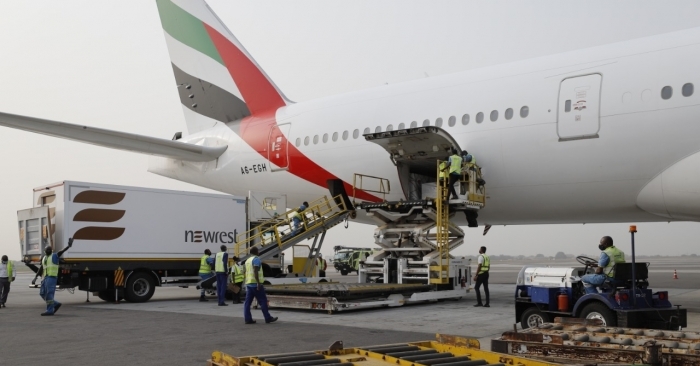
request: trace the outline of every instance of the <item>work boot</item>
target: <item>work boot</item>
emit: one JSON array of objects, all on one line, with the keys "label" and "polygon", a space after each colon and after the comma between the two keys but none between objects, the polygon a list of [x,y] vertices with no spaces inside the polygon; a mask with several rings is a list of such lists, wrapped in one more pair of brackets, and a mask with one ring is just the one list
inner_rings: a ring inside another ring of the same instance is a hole
[{"label": "work boot", "polygon": [[51,313],[45,312],[43,313],[39,314],[42,316],[52,316],[55,314]]},{"label": "work boot", "polygon": [[490,307],[490,306],[488,303],[483,306],[484,307]]},{"label": "work boot", "polygon": [[264,321],[267,323],[272,323],[278,320],[278,317],[274,317],[270,318],[271,319]]},{"label": "work boot", "polygon": [[484,306],[480,303],[478,303],[473,306],[475,307],[482,307]]},{"label": "work boot", "polygon": [[204,295],[201,295],[199,299],[200,302],[206,302],[210,300],[206,299]]},{"label": "work boot", "polygon": [[56,306],[55,304],[54,310],[54,314],[58,311],[62,304],[57,304]]}]

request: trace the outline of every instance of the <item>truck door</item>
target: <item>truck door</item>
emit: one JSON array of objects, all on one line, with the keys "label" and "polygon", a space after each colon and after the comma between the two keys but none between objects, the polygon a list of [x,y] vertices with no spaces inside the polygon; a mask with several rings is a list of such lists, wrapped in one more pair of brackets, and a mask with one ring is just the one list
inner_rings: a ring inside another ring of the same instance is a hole
[{"label": "truck door", "polygon": [[34,261],[38,261],[43,252],[43,248],[49,244],[53,245],[51,234],[51,224],[48,205],[19,211],[17,212],[18,218],[18,225],[21,249],[21,253],[23,257],[28,256]]},{"label": "truck door", "polygon": [[599,74],[589,74],[591,75],[579,76],[565,79],[561,81],[559,95],[558,112],[557,116],[558,120],[558,135],[561,141],[598,137],[599,128],[600,94],[602,76]]},{"label": "truck door", "polygon": [[288,145],[289,143],[287,137],[289,134],[291,127],[291,122],[278,125],[273,125],[270,130],[268,141],[268,160],[272,163],[271,168],[271,172],[287,170],[289,166],[288,149]]},{"label": "truck door", "polygon": [[422,200],[422,184],[437,182],[437,160],[445,160],[451,154],[450,150],[454,148],[461,152],[459,145],[444,129],[431,126],[413,128],[367,134],[363,135],[367,141],[373,142],[383,147],[387,152],[397,168],[400,181],[405,198],[409,200]]}]

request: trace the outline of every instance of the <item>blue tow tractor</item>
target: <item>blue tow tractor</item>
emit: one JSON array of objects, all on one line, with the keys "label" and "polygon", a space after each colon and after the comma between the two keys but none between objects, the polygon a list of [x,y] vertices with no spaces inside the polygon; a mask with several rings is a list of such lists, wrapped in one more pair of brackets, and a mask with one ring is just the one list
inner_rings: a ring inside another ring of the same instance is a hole
[{"label": "blue tow tractor", "polygon": [[515,296],[515,314],[523,329],[535,327],[539,324],[552,321],[556,317],[573,317],[589,319],[601,319],[603,326],[676,330],[687,326],[687,311],[679,306],[673,306],[666,291],[655,291],[648,287],[648,263],[636,263],[634,251],[634,235],[637,227],[631,226],[631,262],[615,264],[614,276],[605,281],[596,294],[587,294],[580,280],[581,276],[592,273],[598,260],[583,256],[576,257],[582,267],[524,267],[518,275]]}]

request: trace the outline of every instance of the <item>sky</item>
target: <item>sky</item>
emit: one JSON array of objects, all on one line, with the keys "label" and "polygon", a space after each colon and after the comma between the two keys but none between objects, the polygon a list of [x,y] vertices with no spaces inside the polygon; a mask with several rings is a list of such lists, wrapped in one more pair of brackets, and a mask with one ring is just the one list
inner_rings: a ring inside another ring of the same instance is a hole
[{"label": "sky", "polygon": [[[209,4],[283,92],[296,102],[393,83],[445,74],[700,26],[700,1],[489,1],[254,1],[209,0]],[[0,111],[164,138],[186,128],[154,0],[93,1],[1,0],[0,5]],[[147,173],[147,156],[89,145],[0,127],[0,253],[20,259],[15,212],[31,206],[32,188],[59,181],[72,180],[205,192],[209,190]],[[482,244],[493,254],[553,255],[557,252],[594,254],[601,235],[612,235],[621,249],[629,250],[628,222],[615,224],[504,226],[493,227],[485,237],[481,229],[467,229],[465,244],[453,252],[457,255],[474,254]],[[698,252],[699,223],[638,223],[637,254],[681,255]],[[327,234],[323,254],[330,254],[334,245],[371,247],[374,227],[351,222],[349,229],[337,228]]]}]

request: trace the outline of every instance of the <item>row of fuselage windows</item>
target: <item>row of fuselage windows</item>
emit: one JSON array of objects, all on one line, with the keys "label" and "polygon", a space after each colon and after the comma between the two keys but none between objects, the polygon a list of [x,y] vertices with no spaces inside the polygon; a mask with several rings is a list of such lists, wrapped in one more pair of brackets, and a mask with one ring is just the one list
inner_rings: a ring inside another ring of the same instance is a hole
[{"label": "row of fuselage windows", "polygon": [[[320,141],[324,143],[328,142],[329,138],[334,142],[341,138],[346,141],[350,136],[350,132],[346,130],[341,133],[335,132],[331,135],[326,133],[321,136],[317,135],[304,137],[303,144],[307,147],[311,142],[317,145]],[[443,127],[444,123],[443,118],[437,118],[432,125],[431,120],[426,119],[422,122],[421,126],[425,127],[430,126]],[[399,123],[396,129],[400,130],[408,128],[416,128],[420,126],[416,120],[407,125],[404,123]],[[522,106],[519,112],[520,117],[524,119],[529,116],[529,106]],[[504,119],[511,120],[514,115],[514,111],[511,107],[504,111]],[[490,121],[494,122],[499,119],[499,110],[492,110],[489,115]],[[453,116],[448,117],[447,126],[454,127],[457,123],[457,118]],[[471,118],[469,114],[464,114],[461,119],[461,125],[468,125]],[[478,124],[482,123],[485,117],[483,111],[476,114],[475,120]],[[357,139],[360,135],[360,129],[355,129],[352,133],[352,138]],[[298,148],[302,143],[302,138],[296,138],[295,144]],[[389,124],[384,131],[393,131],[395,125]],[[362,133],[364,135],[371,133],[371,129],[367,126]],[[377,126],[374,130],[375,133],[382,132],[382,126]]]}]

